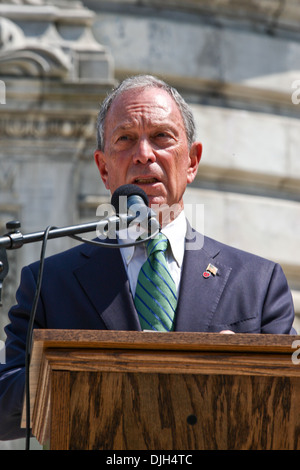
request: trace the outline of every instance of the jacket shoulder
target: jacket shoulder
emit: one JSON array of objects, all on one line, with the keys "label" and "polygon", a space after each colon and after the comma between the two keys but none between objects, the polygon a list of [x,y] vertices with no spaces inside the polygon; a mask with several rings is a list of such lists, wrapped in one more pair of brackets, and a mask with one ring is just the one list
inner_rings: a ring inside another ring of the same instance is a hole
[{"label": "jacket shoulder", "polygon": [[204,236],[203,248],[209,256],[214,257],[218,256],[218,258],[229,264],[233,264],[237,262],[243,263],[247,263],[249,268],[248,263],[259,266],[264,265],[268,265],[273,268],[276,264],[276,262],[264,257],[254,253],[229,245],[206,236]]}]

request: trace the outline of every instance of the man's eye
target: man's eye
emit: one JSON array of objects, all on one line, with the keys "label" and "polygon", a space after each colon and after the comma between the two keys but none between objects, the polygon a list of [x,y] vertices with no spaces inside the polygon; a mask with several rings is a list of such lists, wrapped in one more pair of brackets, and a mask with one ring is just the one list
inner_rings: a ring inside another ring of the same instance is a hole
[{"label": "man's eye", "polygon": [[132,137],[130,135],[126,134],[122,135],[120,135],[116,140],[116,144],[123,144],[127,143],[126,144],[132,141]]},{"label": "man's eye", "polygon": [[168,134],[164,132],[161,132],[156,135],[158,137],[168,137]]},{"label": "man's eye", "polygon": [[167,144],[168,143],[172,143],[174,139],[172,135],[170,133],[166,132],[160,132],[155,135],[155,140],[160,141],[163,145],[163,143]]}]

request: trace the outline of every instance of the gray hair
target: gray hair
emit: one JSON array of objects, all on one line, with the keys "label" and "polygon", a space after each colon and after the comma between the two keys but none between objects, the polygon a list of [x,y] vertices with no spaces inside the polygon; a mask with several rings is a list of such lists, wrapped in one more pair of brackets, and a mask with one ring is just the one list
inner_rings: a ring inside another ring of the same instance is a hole
[{"label": "gray hair", "polygon": [[156,77],[149,75],[141,75],[130,77],[121,82],[104,100],[99,111],[97,122],[97,143],[98,149],[104,151],[104,141],[105,121],[108,111],[116,97],[128,90],[142,88],[142,89],[149,88],[159,88],[164,90],[173,98],[179,109],[183,119],[189,146],[192,144],[195,138],[195,127],[194,118],[190,108],[183,98],[176,89]]}]

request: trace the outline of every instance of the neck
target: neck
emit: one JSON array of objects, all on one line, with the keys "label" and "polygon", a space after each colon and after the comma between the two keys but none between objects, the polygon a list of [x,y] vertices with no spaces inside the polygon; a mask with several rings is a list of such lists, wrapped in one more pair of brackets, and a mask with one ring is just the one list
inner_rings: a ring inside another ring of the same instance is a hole
[{"label": "neck", "polygon": [[164,205],[151,205],[151,208],[155,213],[160,225],[162,228],[174,221],[179,215],[182,211],[184,207],[183,208],[183,204],[175,204],[171,206],[171,207],[166,204]]}]

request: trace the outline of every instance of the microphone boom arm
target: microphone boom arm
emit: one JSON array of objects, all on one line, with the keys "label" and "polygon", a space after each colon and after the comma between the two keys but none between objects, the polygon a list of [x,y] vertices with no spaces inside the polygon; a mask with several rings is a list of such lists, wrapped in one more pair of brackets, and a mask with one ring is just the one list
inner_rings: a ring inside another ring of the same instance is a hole
[{"label": "microphone boom arm", "polygon": [[[136,215],[119,214],[118,216],[115,215],[108,218],[92,222],[58,228],[56,227],[51,227],[47,235],[47,239],[53,239],[63,237],[71,237],[82,242],[105,246],[108,248],[119,248],[119,244],[86,239],[76,236],[81,233],[87,233],[100,228],[104,233],[111,223],[115,229],[127,227],[132,222],[136,219]],[[43,241],[45,235],[45,231],[40,231],[22,235],[20,230],[21,225],[19,221],[11,221],[6,224],[6,228],[10,231],[0,238],[0,308],[2,305],[2,292],[3,282],[8,273],[9,268],[6,251],[20,248],[25,244],[39,242]],[[122,244],[122,247],[136,245],[142,243],[155,236],[158,232],[160,227],[155,218],[155,213],[149,209],[148,214],[148,223],[149,225],[148,237],[142,237],[138,240],[127,244]],[[152,232],[150,237],[149,232]]]},{"label": "microphone boom arm", "polygon": [[[90,232],[100,226],[104,228],[110,223],[115,223],[117,228],[120,223],[124,224],[124,222],[129,223],[134,220],[134,216],[126,216],[125,222],[122,218],[115,216],[110,217],[110,218],[92,222],[58,228],[54,227],[49,230],[48,239],[52,239],[62,237],[75,235],[81,233],[85,233]],[[0,238],[0,248],[13,249],[19,248],[26,244],[42,241],[44,236],[44,230],[23,235],[20,231],[20,223],[17,221],[7,223],[6,227],[12,229],[10,232]]]}]

